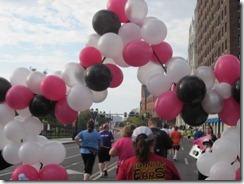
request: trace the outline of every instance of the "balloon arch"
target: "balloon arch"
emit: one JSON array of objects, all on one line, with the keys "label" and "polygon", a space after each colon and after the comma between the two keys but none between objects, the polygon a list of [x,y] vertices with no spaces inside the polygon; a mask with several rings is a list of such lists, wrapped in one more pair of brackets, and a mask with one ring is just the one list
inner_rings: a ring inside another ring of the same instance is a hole
[{"label": "balloon arch", "polygon": [[[107,88],[117,88],[123,81],[123,73],[119,67],[138,67],[137,76],[140,83],[146,86],[149,92],[158,98],[155,103],[155,111],[159,117],[168,120],[180,115],[185,122],[191,126],[201,126],[207,119],[209,114],[218,114],[222,122],[230,126],[213,145],[213,152],[198,158],[197,163],[198,170],[207,176],[209,180],[234,180],[239,171],[231,165],[240,154],[240,62],[237,57],[227,54],[218,58],[213,68],[206,66],[199,66],[192,76],[190,66],[183,57],[173,57],[173,50],[169,43],[164,41],[167,35],[167,28],[164,22],[155,17],[147,17],[148,6],[144,0],[108,0],[107,8],[96,12],[92,20],[92,26],[96,33],[89,35],[85,46],[80,52],[79,57],[80,63],[71,62],[65,65],[60,75],[50,75],[46,76],[42,73],[37,71],[32,72],[26,68],[17,68],[13,73],[9,81],[0,77],[0,134],[0,146],[4,160],[11,164],[23,163],[11,174],[14,181],[19,173],[25,173],[30,180],[64,180],[68,179],[66,170],[60,165],[64,160],[66,153],[64,146],[58,142],[48,141],[46,137],[39,135],[42,130],[42,124],[39,118],[54,112],[56,119],[63,124],[71,124],[76,120],[78,113],[89,109],[93,103],[99,103],[107,99]],[[41,162],[45,166],[38,170]],[[19,116],[14,116],[16,111]]]}]

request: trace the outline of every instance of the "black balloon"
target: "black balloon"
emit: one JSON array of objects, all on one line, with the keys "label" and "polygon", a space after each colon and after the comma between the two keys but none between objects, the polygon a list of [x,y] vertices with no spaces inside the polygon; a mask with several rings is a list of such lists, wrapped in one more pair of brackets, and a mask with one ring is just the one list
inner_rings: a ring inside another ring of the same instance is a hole
[{"label": "black balloon", "polygon": [[36,95],[31,101],[29,105],[29,109],[32,115],[38,117],[43,117],[49,114],[52,108],[52,104],[50,100],[46,99],[44,96],[40,95]]},{"label": "black balloon", "polygon": [[5,97],[8,90],[9,89],[12,87],[11,83],[7,80],[4,78],[0,77],[0,102],[4,102],[5,101]]},{"label": "black balloon", "polygon": [[185,123],[191,126],[199,126],[206,122],[207,119],[209,114],[205,112],[203,108],[202,107],[201,103],[196,103],[198,104],[184,104],[183,107],[181,114],[180,114]]},{"label": "black balloon", "polygon": [[96,34],[102,35],[109,32],[118,33],[120,26],[121,28],[121,23],[117,15],[113,12],[109,10],[100,10],[93,16],[92,23],[93,29],[98,33]]},{"label": "black balloon", "polygon": [[241,88],[240,84],[241,86],[240,82],[240,78],[238,78],[234,83],[232,87],[232,92],[233,98],[234,98],[236,102],[240,103],[240,88]]},{"label": "black balloon", "polygon": [[112,80],[112,76],[110,71],[108,67],[105,66],[107,65],[101,64],[94,64],[87,68],[85,72],[85,81],[87,86],[94,91],[102,91],[108,88]]},{"label": "black balloon", "polygon": [[177,95],[182,102],[185,103],[191,104],[198,103],[202,101],[206,93],[206,87],[204,82],[203,81],[203,80],[196,76],[185,76],[177,83],[176,90]]}]

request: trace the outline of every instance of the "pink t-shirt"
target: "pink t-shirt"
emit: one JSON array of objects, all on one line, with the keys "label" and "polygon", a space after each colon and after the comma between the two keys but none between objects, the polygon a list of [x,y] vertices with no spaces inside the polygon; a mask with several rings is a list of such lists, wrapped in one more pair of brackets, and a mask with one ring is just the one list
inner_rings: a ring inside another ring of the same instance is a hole
[{"label": "pink t-shirt", "polygon": [[124,163],[123,162],[123,161],[133,156],[134,156],[134,151],[132,143],[132,141],[131,137],[123,137],[121,138],[114,143],[113,148],[117,149],[118,150],[117,154],[118,158],[118,164]]}]

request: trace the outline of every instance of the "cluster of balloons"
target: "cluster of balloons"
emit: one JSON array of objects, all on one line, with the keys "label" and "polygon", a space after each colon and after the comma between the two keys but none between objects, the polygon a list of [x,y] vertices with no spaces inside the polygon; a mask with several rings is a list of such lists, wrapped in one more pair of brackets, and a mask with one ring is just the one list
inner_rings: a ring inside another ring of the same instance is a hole
[{"label": "cluster of balloons", "polygon": [[[11,164],[24,163],[15,172],[26,171],[33,172],[34,179],[50,178],[52,172],[65,173],[58,165],[63,161],[65,154],[64,148],[60,145],[49,145],[58,143],[49,142],[42,144],[40,140],[40,135],[42,124],[38,118],[51,114],[62,124],[71,124],[76,120],[78,113],[89,109],[93,103],[100,103],[106,99],[108,92],[108,88],[117,88],[123,81],[123,73],[119,67],[138,67],[137,76],[140,83],[146,86],[149,92],[156,97],[155,110],[158,116],[167,120],[173,119],[180,114],[184,121],[191,126],[199,126],[205,122],[209,114],[218,114],[223,122],[231,126],[235,126],[240,116],[240,62],[235,56],[229,55],[221,56],[217,61],[214,68],[204,66],[198,67],[193,76],[189,65],[183,57],[173,57],[173,49],[165,40],[167,33],[167,28],[164,22],[157,18],[147,16],[148,8],[145,0],[108,0],[107,9],[103,9],[95,13],[92,20],[92,25],[95,33],[89,35],[86,42],[86,46],[79,53],[79,63],[71,62],[66,64],[62,70],[47,76],[40,72],[21,67],[16,69],[10,78],[10,82],[0,77],[0,132],[0,147],[3,151],[3,158]],[[39,172],[33,171],[31,166],[44,162],[44,166]],[[13,173],[12,179],[17,178]],[[56,167],[56,171],[49,171]],[[18,116],[14,117],[16,111]]]},{"label": "cluster of balloons", "polygon": [[200,155],[198,159],[196,164],[199,171],[203,174],[208,177],[207,180],[240,180],[240,160],[238,160],[238,158],[240,159],[240,141],[241,137],[240,132],[240,121],[239,119],[236,126],[232,126],[224,131],[221,137],[215,141],[212,148],[212,152],[205,152],[204,154]]},{"label": "cluster of balloons", "polygon": [[[167,87],[164,91],[160,91],[159,89],[163,83],[162,78],[163,77],[157,76],[159,83],[155,83],[153,90],[151,90],[152,82],[156,77],[155,75],[148,79],[147,84],[149,91],[155,90],[154,95],[158,96],[155,106],[155,110],[159,116],[167,120],[172,119],[179,115],[181,116],[185,123],[191,126],[199,126],[206,122],[209,114],[218,114],[222,122],[231,126],[235,126],[240,116],[240,61],[235,55],[227,54],[218,58],[213,69],[208,66],[200,66],[194,71],[194,75],[190,75],[189,71],[185,73],[179,70],[183,77],[177,81],[175,80],[176,87],[169,91],[170,85],[166,82]],[[170,59],[168,66],[173,61],[176,59]],[[167,73],[163,79],[170,77]],[[166,65],[167,69],[170,68]],[[167,79],[168,82],[171,79]]]}]

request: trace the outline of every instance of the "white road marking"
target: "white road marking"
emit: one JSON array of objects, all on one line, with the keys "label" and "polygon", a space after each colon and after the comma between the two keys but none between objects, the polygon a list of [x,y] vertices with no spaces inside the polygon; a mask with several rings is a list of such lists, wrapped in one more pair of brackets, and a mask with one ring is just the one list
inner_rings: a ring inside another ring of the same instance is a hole
[{"label": "white road marking", "polygon": [[184,150],[184,147],[181,147],[182,150]]},{"label": "white road marking", "polygon": [[80,154],[71,156],[65,158],[65,160],[68,159],[73,158],[78,156],[82,156]]},{"label": "white road marking", "polygon": [[184,158],[186,166],[187,165],[189,164],[187,158]]}]

